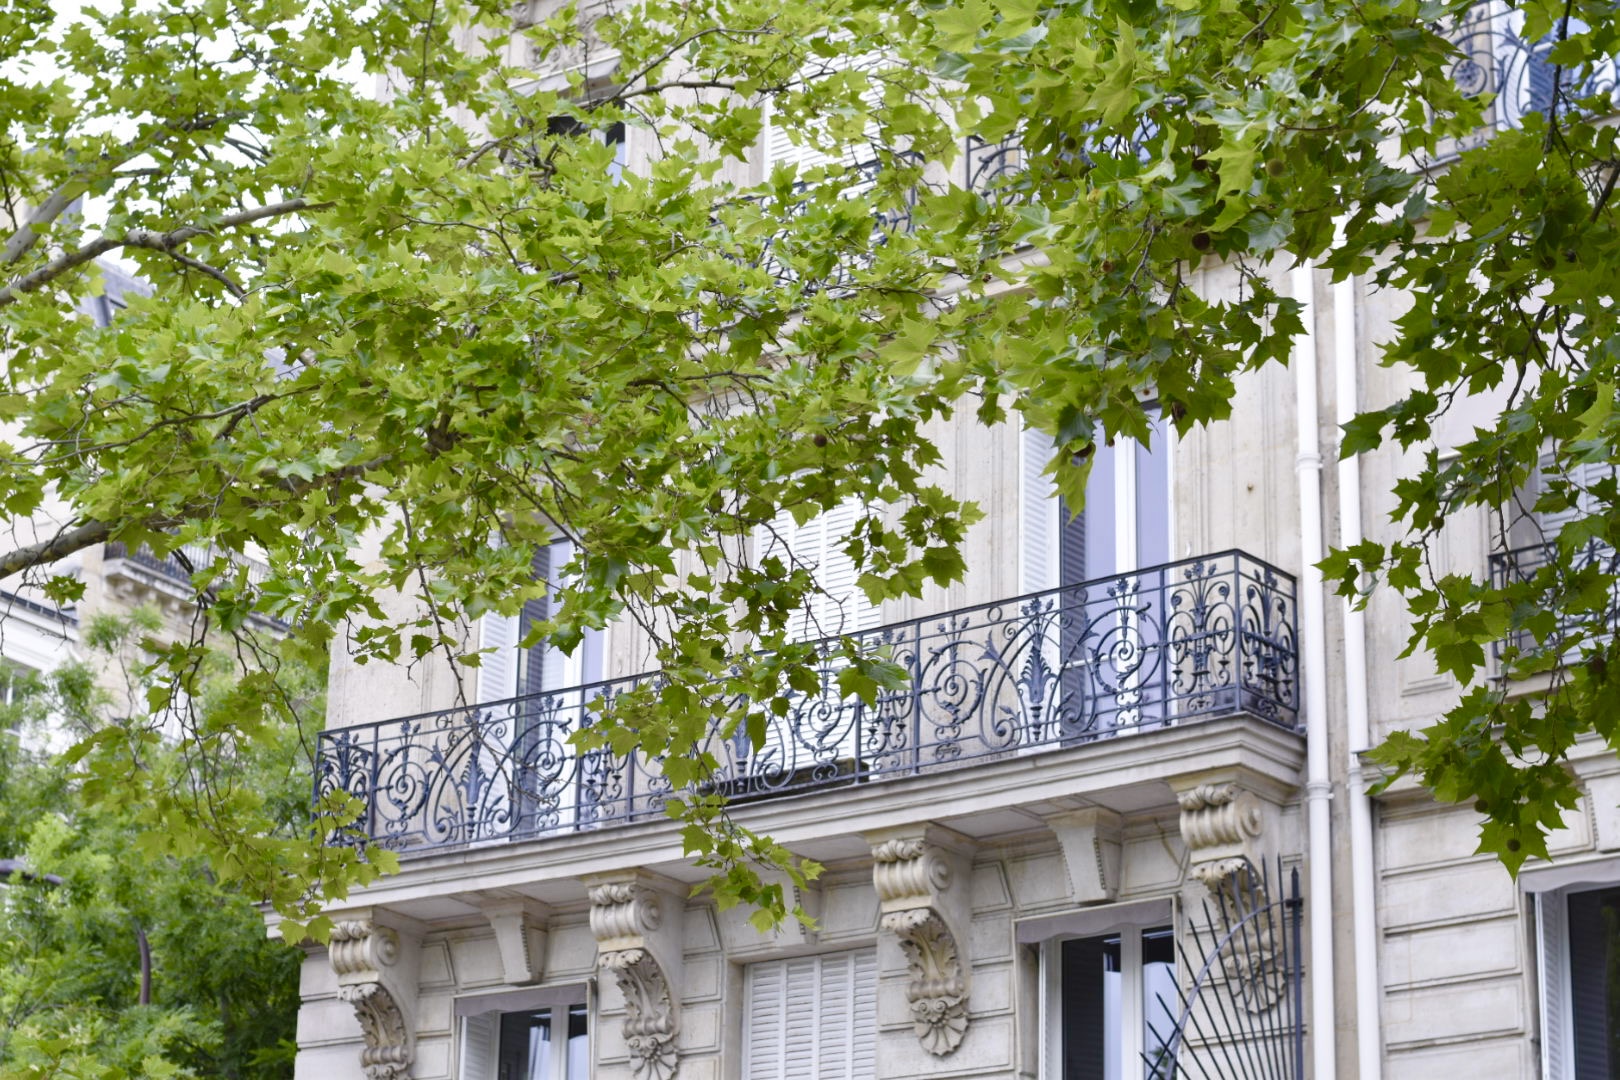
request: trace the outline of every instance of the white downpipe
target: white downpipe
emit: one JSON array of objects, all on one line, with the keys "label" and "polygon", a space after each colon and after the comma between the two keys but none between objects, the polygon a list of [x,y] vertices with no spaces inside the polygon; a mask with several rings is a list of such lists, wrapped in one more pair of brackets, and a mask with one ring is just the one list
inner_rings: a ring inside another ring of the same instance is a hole
[{"label": "white downpipe", "polygon": [[1326,654],[1322,575],[1317,565],[1324,557],[1321,486],[1322,463],[1319,429],[1318,382],[1318,345],[1315,324],[1314,265],[1305,260],[1292,271],[1292,292],[1302,305],[1303,335],[1296,341],[1292,359],[1295,371],[1298,444],[1296,467],[1300,497],[1301,571],[1299,599],[1302,683],[1307,745],[1307,778],[1306,789],[1309,872],[1309,972],[1312,994],[1310,1035],[1313,1048],[1312,1080],[1334,1080],[1336,1073],[1336,1029],[1334,996],[1332,863],[1330,805],[1332,790],[1329,768],[1326,679]]},{"label": "white downpipe", "polygon": [[[1370,743],[1365,625],[1365,613],[1346,599],[1344,606],[1344,654],[1348,760],[1347,791],[1350,821],[1352,928],[1359,1075],[1369,1079],[1382,1075],[1372,807],[1359,755]],[[1353,418],[1359,406],[1356,319],[1356,281],[1351,275],[1334,284],[1335,366],[1337,419],[1341,428]],[[1342,457],[1338,464],[1340,547],[1356,546],[1363,538],[1361,512],[1362,483],[1359,456]]]}]

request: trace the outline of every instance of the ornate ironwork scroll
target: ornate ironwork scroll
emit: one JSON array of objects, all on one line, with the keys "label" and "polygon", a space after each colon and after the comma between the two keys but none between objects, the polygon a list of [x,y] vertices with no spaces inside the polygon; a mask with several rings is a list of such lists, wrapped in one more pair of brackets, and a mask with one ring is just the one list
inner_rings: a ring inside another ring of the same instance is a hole
[{"label": "ornate ironwork scroll", "polygon": [[[719,764],[707,784],[735,801],[957,767],[1014,756],[1073,748],[1118,736],[1244,713],[1292,730],[1298,702],[1293,578],[1240,552],[1225,552],[892,625],[856,636],[864,651],[882,651],[910,674],[904,686],[883,692],[871,705],[840,692],[841,642],[822,642],[818,689],[793,695],[786,715],[767,717],[763,743],[713,734],[707,746]],[[659,683],[659,675],[644,675],[491,704],[327,731],[321,737],[316,796],[352,796],[365,810],[334,842],[382,844],[405,852],[569,833],[661,816],[671,788],[657,759],[576,750],[571,736],[596,722],[623,692]]]},{"label": "ornate ironwork scroll", "polygon": [[1174,1002],[1159,998],[1157,1014],[1174,1019],[1171,1024],[1149,1022],[1150,1048],[1144,1053],[1145,1075],[1156,1080],[1220,1077],[1232,1080],[1305,1080],[1301,927],[1302,909],[1297,868],[1284,875],[1279,863],[1275,888],[1269,871],[1250,864],[1186,918],[1179,932],[1180,968]]}]

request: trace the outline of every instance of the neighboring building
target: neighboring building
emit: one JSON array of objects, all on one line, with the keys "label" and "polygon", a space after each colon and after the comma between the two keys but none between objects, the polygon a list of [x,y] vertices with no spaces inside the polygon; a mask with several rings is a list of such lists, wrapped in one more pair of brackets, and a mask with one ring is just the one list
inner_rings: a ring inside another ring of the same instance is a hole
[{"label": "neighboring building", "polygon": [[[145,598],[118,589],[116,568],[108,565],[97,550],[73,556],[49,568],[50,574],[74,576],[86,584],[85,596],[72,608],[63,608],[49,601],[41,589],[28,582],[8,583],[8,589],[0,592],[0,659],[8,674],[18,672],[47,674],[67,662],[81,658],[78,634],[80,620],[96,612],[128,610]],[[102,294],[88,299],[80,310],[99,326],[108,326],[132,295],[147,295],[147,285],[115,265],[105,262],[97,264],[102,278]],[[4,529],[16,543],[32,543],[49,534],[59,524],[49,505],[31,518],[6,522]],[[5,684],[9,693],[10,677]]]},{"label": "neighboring building", "polygon": [[[193,632],[192,621],[196,611],[190,572],[212,558],[207,550],[190,545],[162,559],[142,548],[131,553],[123,543],[108,543],[81,551],[0,591],[0,693],[10,693],[12,672],[50,673],[66,662],[85,659],[79,636],[80,625],[101,614],[126,614],[138,608],[154,609],[163,620],[160,635],[179,640]],[[112,263],[99,262],[102,294],[87,298],[80,310],[99,326],[109,326],[133,296],[149,295],[149,285]],[[37,542],[61,526],[62,518],[49,503],[30,518],[4,522],[4,530],[17,545]],[[66,575],[78,579],[85,587],[82,598],[66,609],[49,601],[37,581],[46,575]],[[106,689],[113,694],[127,693],[127,686],[107,684]],[[275,631],[275,625],[265,622],[263,627]],[[256,566],[249,575],[264,573]]]},{"label": "neighboring building", "polygon": [[[456,708],[454,672],[423,662],[409,672],[334,656],[318,786],[364,800],[357,831],[400,852],[402,869],[337,908],[330,947],[308,947],[296,1075],[302,1080],[361,1078],[740,1080],[865,1077],[1134,1078],[1176,1074],[1212,1077],[1607,1077],[1617,1005],[1604,957],[1620,955],[1620,763],[1596,742],[1574,764],[1589,796],[1557,843],[1557,865],[1528,867],[1517,882],[1475,848],[1475,814],[1435,803],[1409,782],[1369,801],[1359,753],[1391,731],[1428,722],[1455,700],[1456,685],[1404,651],[1408,628],[1397,598],[1380,594],[1364,617],[1346,611],[1309,568],[1324,548],[1383,531],[1402,455],[1389,448],[1335,466],[1338,420],[1404,394],[1399,375],[1375,363],[1402,304],[1358,279],[1336,285],[1306,266],[1283,283],[1308,309],[1292,370],[1268,369],[1240,381],[1230,420],[1181,439],[1102,450],[1084,516],[1072,524],[1038,474],[1049,448],[1037,436],[962,420],[940,440],[956,490],[987,511],[966,542],[967,579],[951,589],[870,609],[848,594],[841,628],[892,645],[914,683],[869,709],[829,693],[801,700],[756,756],[716,743],[737,818],[828,868],[798,899],[818,922],[765,935],[690,889],[706,875],[685,862],[655,762],[576,755],[565,738],[587,720],[585,703],[637,679],[638,638],[616,627],[572,656],[516,653],[520,624],[487,619],[479,643],[506,651],[479,671],[479,704]],[[1536,58],[1498,27],[1478,58],[1499,90],[1498,123],[1531,106]],[[1440,557],[1456,572],[1488,573],[1490,525],[1477,513],[1450,521]],[[788,534],[795,554],[839,578],[832,515]],[[1235,271],[1202,271],[1206,295],[1236,291]],[[1475,420],[1460,408],[1440,447],[1466,439]],[[628,131],[628,161],[646,152]]]}]

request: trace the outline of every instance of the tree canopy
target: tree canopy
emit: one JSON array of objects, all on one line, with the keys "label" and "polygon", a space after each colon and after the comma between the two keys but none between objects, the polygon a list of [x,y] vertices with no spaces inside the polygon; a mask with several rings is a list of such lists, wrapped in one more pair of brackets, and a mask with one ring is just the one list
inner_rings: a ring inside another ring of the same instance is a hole
[{"label": "tree canopy", "polygon": [[[112,0],[54,20],[48,0],[0,10],[0,198],[14,226],[0,251],[0,409],[11,433],[0,453],[0,507],[13,518],[50,515],[51,527],[0,556],[0,574],[29,576],[62,601],[77,588],[49,564],[89,544],[210,545],[222,555],[195,575],[209,633],[155,651],[163,688],[188,692],[202,654],[223,650],[243,665],[235,707],[187,729],[199,752],[296,717],[278,672],[319,658],[337,634],[373,660],[469,656],[464,620],[553,592],[561,609],[536,632],[570,648],[588,628],[631,617],[649,629],[671,689],[626,701],[592,738],[668,757],[676,783],[702,775],[701,737],[717,714],[733,726],[808,674],[809,653],[786,629],[815,586],[804,568],[752,560],[745,540],[784,509],[802,519],[854,499],[867,509],[848,542],[873,599],[959,578],[963,531],[979,512],[932,482],[928,424],[963,409],[989,424],[1014,414],[1054,435],[1058,487],[1078,506],[1093,444],[1150,435],[1149,398],[1183,431],[1227,416],[1237,377],[1288,356],[1300,312],[1263,271],[1302,258],[1413,297],[1383,360],[1407,372],[1412,393],[1351,423],[1341,449],[1427,448],[1436,422],[1467,395],[1499,394],[1499,418],[1450,456],[1429,449],[1398,487],[1400,542],[1333,554],[1327,568],[1353,596],[1381,582],[1406,596],[1421,648],[1470,688],[1443,724],[1385,744],[1380,760],[1482,811],[1484,845],[1516,867],[1575,796],[1560,759],[1584,730],[1616,740],[1605,617],[1616,576],[1578,550],[1620,539],[1615,481],[1583,466],[1615,458],[1615,136],[1589,75],[1620,52],[1620,17],[1598,0],[1507,4],[1525,41],[1551,40],[1551,105],[1480,141],[1491,98],[1458,85],[1451,28],[1473,9],[1465,2],[890,0],[686,0],[574,7],[438,0]],[[1491,506],[1505,542],[1535,474],[1541,511],[1574,511],[1542,569],[1498,583],[1429,572],[1424,554],[1450,510]],[[345,849],[242,847],[260,811],[225,809],[181,833],[246,868],[291,918],[389,864]],[[743,864],[788,854],[720,819],[716,798],[680,801],[692,851],[721,867],[724,896],[771,903]],[[104,256],[127,260],[152,287],[105,329],[78,314]],[[1018,144],[1020,168],[986,192],[953,181],[967,141]],[[827,165],[748,172],[766,122],[825,152]],[[1504,661],[1511,676],[1559,672],[1535,705],[1485,678],[1490,641],[1528,642]],[[78,748],[90,773],[130,776],[116,724]],[[530,580],[533,551],[561,535],[588,553],[550,583]],[[1193,271],[1218,260],[1241,271],[1238,295],[1202,296]],[[898,675],[880,658],[851,657],[846,689],[864,693]],[[607,133],[619,124],[657,149],[621,171]],[[270,563],[255,582],[227,554],[253,550]],[[286,637],[259,637],[250,612],[284,621]],[[416,599],[408,615],[379,603],[391,591]]]}]

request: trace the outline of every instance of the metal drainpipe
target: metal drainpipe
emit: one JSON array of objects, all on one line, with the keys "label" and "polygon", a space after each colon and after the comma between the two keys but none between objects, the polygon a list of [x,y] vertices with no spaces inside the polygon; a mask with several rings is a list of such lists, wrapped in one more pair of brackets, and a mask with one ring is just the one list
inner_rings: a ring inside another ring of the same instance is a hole
[{"label": "metal drainpipe", "polygon": [[1296,340],[1292,359],[1295,371],[1298,455],[1296,460],[1300,505],[1301,572],[1299,600],[1302,680],[1307,744],[1306,798],[1309,870],[1309,974],[1312,992],[1311,1035],[1313,1054],[1312,1080],[1334,1080],[1336,1069],[1335,985],[1333,955],[1333,905],[1330,803],[1332,792],[1328,739],[1323,578],[1317,564],[1324,558],[1321,486],[1322,465],[1320,439],[1313,264],[1306,260],[1292,270],[1292,292],[1302,305],[1303,336]]},{"label": "metal drainpipe", "polygon": [[[1370,745],[1365,613],[1346,600],[1344,607],[1344,652],[1348,770],[1346,784],[1349,807],[1353,954],[1359,1074],[1368,1078],[1382,1075],[1372,805],[1359,755]],[[1340,429],[1353,418],[1359,406],[1355,277],[1348,276],[1334,284],[1336,409]],[[1362,483],[1359,456],[1343,457],[1338,462],[1339,543],[1342,548],[1357,545],[1363,538],[1361,512]]]}]

